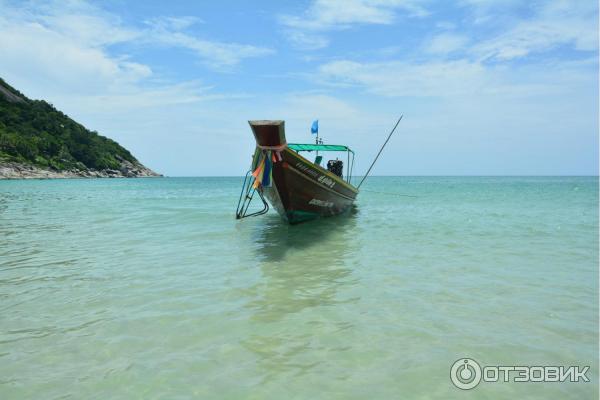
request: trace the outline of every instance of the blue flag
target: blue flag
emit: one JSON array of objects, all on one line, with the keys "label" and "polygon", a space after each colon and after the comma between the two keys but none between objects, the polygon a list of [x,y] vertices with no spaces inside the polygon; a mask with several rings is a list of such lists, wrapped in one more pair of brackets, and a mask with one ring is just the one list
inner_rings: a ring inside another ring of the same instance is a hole
[{"label": "blue flag", "polygon": [[314,134],[318,134],[318,120],[314,120],[311,127],[311,133]]}]

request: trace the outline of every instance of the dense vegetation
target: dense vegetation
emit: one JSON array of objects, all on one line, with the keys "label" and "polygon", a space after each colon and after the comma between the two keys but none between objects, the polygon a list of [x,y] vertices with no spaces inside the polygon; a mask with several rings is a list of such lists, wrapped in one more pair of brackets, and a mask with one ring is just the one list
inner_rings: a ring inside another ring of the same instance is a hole
[{"label": "dense vegetation", "polygon": [[31,164],[57,170],[84,169],[88,168],[97,170],[118,169],[120,165],[119,158],[135,163],[135,159],[130,152],[114,141],[87,129],[56,109],[46,101],[30,100],[0,78],[0,161],[5,160]]}]

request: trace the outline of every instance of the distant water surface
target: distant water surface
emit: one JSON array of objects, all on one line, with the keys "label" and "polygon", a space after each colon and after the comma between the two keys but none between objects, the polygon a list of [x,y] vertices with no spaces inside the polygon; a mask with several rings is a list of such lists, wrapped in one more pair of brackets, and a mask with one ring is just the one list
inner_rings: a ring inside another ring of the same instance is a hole
[{"label": "distant water surface", "polygon": [[[269,399],[338,399],[597,398],[598,387],[598,177],[467,177],[463,178],[377,177],[368,179],[352,214],[289,227],[273,211],[265,216],[236,221],[233,216],[242,178],[182,178],[26,181],[0,181],[0,399],[132,399],[136,398]],[[469,356],[483,365],[590,365],[590,383],[483,383],[468,393],[455,388],[448,377],[452,362]]]}]

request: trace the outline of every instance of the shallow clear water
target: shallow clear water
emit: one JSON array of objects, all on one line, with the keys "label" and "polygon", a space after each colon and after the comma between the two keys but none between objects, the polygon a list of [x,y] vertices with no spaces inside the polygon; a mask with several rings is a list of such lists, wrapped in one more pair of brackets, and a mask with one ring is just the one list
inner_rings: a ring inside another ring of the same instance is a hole
[{"label": "shallow clear water", "polygon": [[[375,177],[366,181],[353,214],[289,227],[275,213],[235,222],[233,215],[241,178],[186,178],[102,180],[0,181],[0,398],[76,398],[330,399],[451,398],[596,398],[598,385],[598,178],[459,178]],[[450,365],[460,357],[471,357],[483,365],[590,365],[590,383],[482,383],[470,392],[456,389],[449,380]]]}]

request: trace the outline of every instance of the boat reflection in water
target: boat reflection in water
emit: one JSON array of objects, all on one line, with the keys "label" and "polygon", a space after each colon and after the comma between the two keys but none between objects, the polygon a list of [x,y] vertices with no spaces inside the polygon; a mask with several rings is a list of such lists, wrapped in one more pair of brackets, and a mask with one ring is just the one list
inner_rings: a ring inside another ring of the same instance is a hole
[{"label": "boat reflection in water", "polygon": [[359,299],[353,289],[360,283],[353,271],[357,268],[354,251],[356,243],[351,240],[356,228],[356,213],[352,211],[345,215],[292,227],[283,223],[273,214],[261,219],[265,224],[257,224],[255,233],[256,255],[262,276],[247,292],[250,298],[246,306],[250,311],[253,334],[243,340],[242,345],[257,356],[258,363],[264,370],[262,375],[265,382],[285,375],[296,376],[325,366],[329,352],[347,351],[350,345],[336,339],[336,332],[353,328],[352,312],[339,314],[339,310],[351,310],[354,303]]}]

